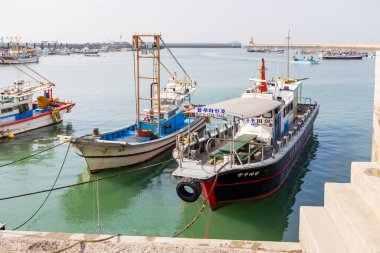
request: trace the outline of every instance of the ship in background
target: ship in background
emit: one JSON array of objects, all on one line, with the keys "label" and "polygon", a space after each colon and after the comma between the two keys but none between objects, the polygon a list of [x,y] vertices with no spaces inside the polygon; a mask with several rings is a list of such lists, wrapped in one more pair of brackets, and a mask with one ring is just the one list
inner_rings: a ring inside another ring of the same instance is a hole
[{"label": "ship in background", "polygon": [[22,47],[20,45],[20,41],[21,37],[11,37],[9,38],[8,38],[10,42],[10,47],[1,49],[0,56],[0,64],[21,64],[34,63],[38,63],[39,59],[39,57],[35,48]]}]

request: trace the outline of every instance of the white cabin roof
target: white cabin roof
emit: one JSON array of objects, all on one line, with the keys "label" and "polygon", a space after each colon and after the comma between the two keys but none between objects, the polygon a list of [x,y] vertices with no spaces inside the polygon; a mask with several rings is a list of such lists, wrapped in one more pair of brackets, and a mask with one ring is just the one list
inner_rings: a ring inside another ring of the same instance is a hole
[{"label": "white cabin roof", "polygon": [[235,116],[239,116],[244,118],[248,118],[261,115],[278,107],[283,103],[275,100],[265,98],[251,97],[239,97],[216,103],[204,106],[208,108],[213,108],[224,109],[228,115]]}]

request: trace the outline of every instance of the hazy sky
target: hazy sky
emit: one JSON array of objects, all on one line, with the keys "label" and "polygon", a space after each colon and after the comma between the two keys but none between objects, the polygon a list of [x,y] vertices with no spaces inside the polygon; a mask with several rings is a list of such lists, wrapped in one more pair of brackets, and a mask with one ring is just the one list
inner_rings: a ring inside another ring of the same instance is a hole
[{"label": "hazy sky", "polygon": [[15,1],[5,0],[0,0],[1,16],[1,23],[0,36],[21,36],[24,42],[29,41],[56,40],[62,42],[92,42],[119,41],[122,34],[123,40],[130,41],[133,33],[161,32],[166,42],[227,42],[235,40],[246,44],[252,35],[257,42],[265,42],[282,43],[289,27],[293,43],[307,43],[311,42],[326,43],[332,42],[353,43],[380,43],[380,33],[378,28],[380,21],[380,0],[229,0],[107,0],[19,0]]}]

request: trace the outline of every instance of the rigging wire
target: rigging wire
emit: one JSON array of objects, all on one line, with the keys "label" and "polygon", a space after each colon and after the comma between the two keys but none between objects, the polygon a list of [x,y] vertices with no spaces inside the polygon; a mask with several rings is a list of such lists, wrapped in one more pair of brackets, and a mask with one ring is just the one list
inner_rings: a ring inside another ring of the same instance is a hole
[{"label": "rigging wire", "polygon": [[23,66],[24,66],[30,70],[34,73],[46,80],[47,82],[52,83],[52,82],[37,72],[28,66],[24,64]]},{"label": "rigging wire", "polygon": [[48,199],[58,180],[61,173],[67,157],[69,151],[70,145],[71,144],[69,144],[67,149],[61,166],[59,171],[51,188],[49,192],[37,210],[24,222],[20,225],[13,229],[11,230],[16,230],[22,227],[32,219],[40,210],[44,205]]},{"label": "rigging wire", "polygon": [[189,80],[193,80],[192,79],[190,76],[179,62],[173,54],[170,49],[163,40],[164,39],[160,38],[161,41],[170,54],[174,59],[178,65],[189,79]]}]

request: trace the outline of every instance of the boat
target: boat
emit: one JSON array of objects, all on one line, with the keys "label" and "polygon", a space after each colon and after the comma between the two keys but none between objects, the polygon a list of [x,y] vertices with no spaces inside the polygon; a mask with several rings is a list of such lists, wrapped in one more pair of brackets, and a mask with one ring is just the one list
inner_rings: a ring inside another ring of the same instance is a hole
[{"label": "boat", "polygon": [[99,50],[94,49],[92,50],[88,50],[83,52],[84,56],[91,57],[99,57],[100,55],[98,51]]},{"label": "boat", "polygon": [[365,58],[365,53],[362,53],[354,51],[327,51],[320,54],[320,58],[324,60],[362,60],[364,56]]},{"label": "boat", "polygon": [[[154,157],[172,147],[175,143],[178,135],[184,135],[189,131],[197,131],[202,130],[205,126],[205,118],[190,119],[186,118],[184,105],[191,97],[197,87],[196,83],[178,63],[189,80],[180,80],[165,67],[160,59],[160,42],[164,45],[173,58],[177,60],[163,41],[160,35],[144,35],[134,35],[133,39],[136,57],[134,59],[137,67],[136,72],[136,121],[128,126],[111,132],[101,133],[98,128],[93,129],[93,133],[79,137],[61,136],[61,141],[71,143],[74,147],[78,155],[84,157],[91,173],[113,168],[122,167],[144,162]],[[165,68],[172,77],[166,86],[161,90],[160,69],[161,64]],[[151,76],[141,75],[140,68],[144,61],[150,60],[153,64],[152,72]],[[150,96],[143,97],[141,88],[145,85],[150,91]],[[149,105],[147,109],[141,110],[142,104],[145,101]]]},{"label": "boat", "polygon": [[313,56],[307,58],[303,57],[296,57],[294,56],[291,62],[294,63],[307,64],[316,65],[314,64],[319,64],[319,62],[313,58]]},{"label": "boat", "polygon": [[34,63],[38,63],[39,61],[39,57],[38,57],[36,49],[32,48],[25,47],[21,48],[19,42],[21,38],[19,37],[11,37],[10,39],[10,43],[11,47],[7,49],[3,49],[1,52],[0,59],[0,64],[21,64]]},{"label": "boat", "polygon": [[[247,201],[266,197],[278,191],[286,180],[303,148],[313,131],[313,126],[319,111],[319,105],[316,101],[312,103],[310,98],[302,99],[302,79],[290,79],[288,69],[286,78],[268,81],[265,77],[265,63],[263,58],[260,70],[261,75],[260,79],[250,78],[253,86],[245,90],[241,97],[234,98],[190,110],[189,116],[198,117],[208,117],[226,121],[222,127],[216,127],[214,131],[206,129],[202,136],[194,132],[185,137],[179,136],[172,156],[178,162],[178,167],[171,175],[179,181],[176,187],[177,196],[186,202],[195,202],[203,193],[203,197],[212,210],[234,202]],[[289,54],[289,34],[288,36],[288,56]]]},{"label": "boat", "polygon": [[173,155],[178,164],[178,168],[171,175],[179,180],[176,189],[178,196],[186,202],[193,202],[197,200],[203,191],[203,196],[213,210],[230,203],[263,198],[277,191],[284,183],[305,144],[312,133],[313,125],[319,110],[319,106],[316,102],[312,103],[310,98],[307,102],[299,102],[302,82],[298,80],[287,85],[283,80],[269,81],[262,79],[250,79],[255,84],[243,93],[241,97],[231,99],[197,108],[189,112],[196,116],[204,116],[228,120],[232,118],[232,124],[227,124],[213,132],[206,130],[202,138],[196,133],[191,133],[190,137],[193,141],[187,144],[179,138],[176,145]]},{"label": "boat", "polygon": [[[49,81],[41,82],[42,81],[33,82],[26,82],[22,80],[17,80],[11,86],[0,88],[0,139],[8,137],[11,138],[15,135],[28,131],[47,126],[62,123],[63,114],[70,112],[75,105],[75,103],[68,101],[63,101],[55,97],[54,99],[52,90],[56,85]],[[43,92],[43,96],[38,96],[36,101],[33,100],[33,95],[38,92]]]}]

